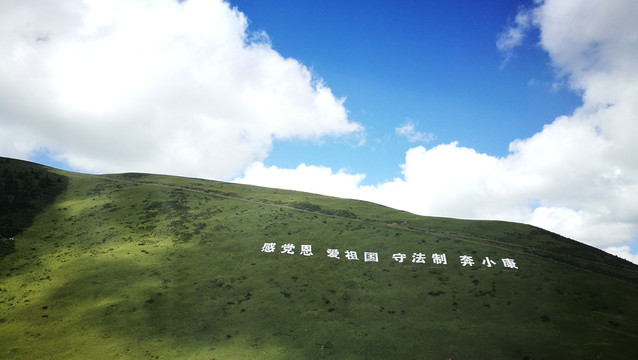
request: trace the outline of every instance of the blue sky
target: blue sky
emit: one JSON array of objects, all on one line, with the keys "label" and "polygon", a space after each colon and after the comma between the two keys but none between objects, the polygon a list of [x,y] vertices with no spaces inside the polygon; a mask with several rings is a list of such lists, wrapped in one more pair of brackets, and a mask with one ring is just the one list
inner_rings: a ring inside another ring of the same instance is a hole
[{"label": "blue sky", "polygon": [[556,87],[561,81],[547,55],[532,37],[508,62],[496,46],[497,36],[516,15],[520,7],[529,6],[531,2],[497,1],[484,2],[364,1],[290,1],[260,2],[235,0],[230,3],[248,15],[251,29],[267,31],[274,49],[286,57],[293,57],[311,68],[317,76],[323,78],[336,96],[347,98],[345,105],[352,120],[364,124],[366,131],[366,145],[358,147],[351,142],[340,140],[326,140],[319,146],[313,143],[289,141],[276,142],[265,164],[292,168],[303,162],[366,173],[365,183],[373,184],[401,175],[398,165],[411,145],[406,139],[396,136],[394,129],[411,120],[420,131],[431,133],[435,137],[426,146],[456,141],[460,144],[494,156],[506,156],[511,140],[530,137],[559,115],[570,114],[581,102],[580,97],[564,85]]},{"label": "blue sky", "polygon": [[638,4],[635,0],[443,1],[322,1],[168,0],[58,1],[0,2],[0,155],[29,160],[69,170],[92,173],[141,172],[178,175],[297,190],[374,202],[421,215],[514,221],[538,226],[638,262],[638,117]]}]

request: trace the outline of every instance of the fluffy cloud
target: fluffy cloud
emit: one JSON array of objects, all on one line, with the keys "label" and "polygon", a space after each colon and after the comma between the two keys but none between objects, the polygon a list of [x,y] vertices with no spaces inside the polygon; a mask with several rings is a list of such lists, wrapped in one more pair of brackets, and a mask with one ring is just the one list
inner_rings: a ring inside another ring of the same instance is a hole
[{"label": "fluffy cloud", "polygon": [[[419,214],[479,219],[498,219],[529,223],[545,228],[636,261],[636,255],[629,253],[629,243],[638,239],[638,140],[638,61],[638,5],[632,0],[607,2],[582,0],[547,0],[536,4],[534,9],[523,9],[512,25],[498,37],[498,46],[509,54],[520,44],[527,31],[534,27],[540,29],[540,45],[550,56],[559,74],[566,77],[570,86],[582,95],[583,105],[572,114],[556,118],[533,137],[512,141],[507,157],[493,157],[453,143],[440,145],[427,149],[421,146],[409,149],[402,167],[402,177],[374,186],[361,186],[362,175],[333,174],[325,169],[313,175],[313,179],[297,189],[314,192],[312,184],[325,184],[322,193],[331,193],[325,189],[335,176],[349,180],[347,197],[373,201]],[[284,184],[275,179],[291,176],[290,170],[261,167],[260,174],[272,184]],[[243,179],[259,185],[260,179],[252,176],[253,167],[249,169]],[[407,134],[415,129],[405,128]]]},{"label": "fluffy cloud", "polygon": [[284,58],[272,49],[266,35],[247,31],[247,17],[221,0],[191,0],[181,3],[175,0],[138,1],[126,0],[107,1],[75,0],[48,1],[27,0],[0,3],[0,154],[26,159],[36,151],[44,151],[78,169],[86,171],[115,172],[132,170],[218,178],[230,178],[237,175],[250,163],[263,160],[270,151],[274,139],[315,139],[325,136],[338,136],[362,130],[360,125],[349,121],[341,99],[335,98],[329,89],[305,67],[294,59]]}]

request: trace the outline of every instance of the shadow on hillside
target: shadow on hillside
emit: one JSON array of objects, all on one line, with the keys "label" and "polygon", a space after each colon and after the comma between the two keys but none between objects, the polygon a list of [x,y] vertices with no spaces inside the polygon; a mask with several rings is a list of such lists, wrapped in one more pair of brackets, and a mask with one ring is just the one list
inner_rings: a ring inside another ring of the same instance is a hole
[{"label": "shadow on hillside", "polygon": [[30,226],[34,219],[44,208],[52,203],[58,195],[66,189],[68,184],[68,179],[64,176],[53,173],[46,168],[42,166],[23,161],[4,158],[0,158],[0,260],[5,256],[15,251],[15,242],[13,238]]}]

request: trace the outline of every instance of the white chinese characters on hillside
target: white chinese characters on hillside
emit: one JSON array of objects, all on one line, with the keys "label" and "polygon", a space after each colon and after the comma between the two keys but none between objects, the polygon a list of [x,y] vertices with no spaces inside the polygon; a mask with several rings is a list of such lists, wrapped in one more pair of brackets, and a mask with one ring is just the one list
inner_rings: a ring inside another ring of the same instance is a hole
[{"label": "white chinese characters on hillside", "polygon": [[[273,242],[268,242],[263,244],[260,252],[269,253],[276,253],[290,255],[295,255],[296,246],[291,243],[286,243],[282,244],[277,252],[277,244]],[[416,264],[427,264],[427,254],[419,252],[413,252],[410,257],[405,253],[395,253],[391,255],[391,259],[396,262],[401,263],[405,261],[410,261]],[[431,253],[431,264],[436,265],[448,265],[446,254]],[[475,264],[473,257],[468,255],[460,255],[459,262],[462,267],[473,267]],[[380,259],[378,252],[363,252],[363,258],[364,262],[374,262],[378,263]],[[299,252],[296,254],[308,257],[313,256],[312,245],[306,244],[301,244]],[[501,258],[503,268],[512,269],[518,269],[517,265],[514,259],[508,258]],[[344,250],[344,256],[346,260],[358,261],[359,257],[357,251],[351,250]],[[326,251],[326,257],[333,259],[341,259],[339,249],[329,248]],[[497,266],[497,262],[487,257],[482,260],[481,265],[490,268]]]},{"label": "white chinese characters on hillside", "polygon": [[433,255],[432,253],[432,262],[435,264],[442,264],[446,265],[447,263],[446,255],[444,254],[438,254],[434,253]]}]

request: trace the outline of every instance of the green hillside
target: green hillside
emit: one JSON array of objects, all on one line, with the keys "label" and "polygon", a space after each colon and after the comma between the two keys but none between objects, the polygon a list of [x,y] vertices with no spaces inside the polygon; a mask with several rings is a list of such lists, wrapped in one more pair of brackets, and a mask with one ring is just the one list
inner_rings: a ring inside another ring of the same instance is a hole
[{"label": "green hillside", "polygon": [[[144,174],[91,175],[71,173],[0,157],[0,359],[506,359],[634,359],[638,333],[638,267],[596,249],[531,226],[498,221],[471,221],[418,216],[366,202],[204,180]],[[356,252],[358,260],[347,259],[348,251]],[[292,254],[283,253],[293,244]]]}]

